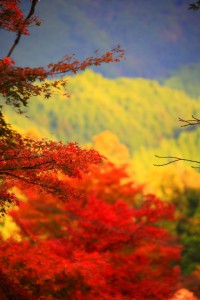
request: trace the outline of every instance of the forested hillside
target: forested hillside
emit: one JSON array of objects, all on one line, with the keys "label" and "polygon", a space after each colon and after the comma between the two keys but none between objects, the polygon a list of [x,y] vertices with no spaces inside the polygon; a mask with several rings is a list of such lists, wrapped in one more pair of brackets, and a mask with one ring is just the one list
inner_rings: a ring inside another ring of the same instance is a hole
[{"label": "forested hillside", "polygon": [[191,65],[183,67],[182,67],[180,71],[175,71],[177,72],[172,73],[172,75],[161,82],[166,86],[168,86],[174,89],[185,91],[188,95],[194,98],[200,98],[200,64],[194,64],[196,65]]},{"label": "forested hillside", "polygon": [[[32,131],[39,135],[53,138],[64,141],[76,141],[83,144],[91,141],[93,136],[98,134],[107,129],[116,135],[120,141],[130,149],[132,155],[142,147],[147,149],[151,148],[160,147],[166,140],[170,139],[172,144],[177,144],[172,139],[177,139],[183,131],[180,127],[178,120],[178,116],[187,119],[193,114],[197,115],[200,110],[200,102],[190,98],[184,92],[171,89],[167,87],[159,85],[156,81],[141,79],[131,79],[125,78],[107,79],[88,70],[87,72],[68,79],[69,85],[70,99],[63,95],[63,91],[54,95],[52,99],[44,101],[41,97],[33,98],[26,113],[20,117],[11,110],[5,112],[10,123],[15,124],[16,128]],[[171,150],[174,147],[169,146]],[[199,134],[195,132],[195,136]]]}]

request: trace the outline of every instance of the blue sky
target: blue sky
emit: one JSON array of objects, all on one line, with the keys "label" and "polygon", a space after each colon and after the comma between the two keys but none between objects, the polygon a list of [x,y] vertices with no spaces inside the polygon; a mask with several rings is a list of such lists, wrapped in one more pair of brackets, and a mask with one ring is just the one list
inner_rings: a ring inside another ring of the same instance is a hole
[{"label": "blue sky", "polygon": [[[75,52],[80,59],[92,55],[96,49],[102,52],[110,50],[119,43],[126,52],[126,59],[119,64],[106,66],[96,69],[97,72],[102,72],[105,76],[112,77],[124,76],[131,77],[136,77],[159,78],[167,76],[172,72],[179,69],[184,65],[200,63],[200,11],[194,12],[187,9],[192,0],[102,0],[58,0],[54,1],[42,0],[37,4],[36,14],[43,19],[42,27],[32,28],[30,37],[23,37],[20,43],[15,50],[13,57],[18,64],[36,66],[48,64],[50,62],[58,60],[66,54]],[[0,32],[2,43],[0,49],[0,57],[5,56],[14,39],[14,35],[10,33]],[[22,1],[22,5],[25,15],[28,11],[29,1]]]}]

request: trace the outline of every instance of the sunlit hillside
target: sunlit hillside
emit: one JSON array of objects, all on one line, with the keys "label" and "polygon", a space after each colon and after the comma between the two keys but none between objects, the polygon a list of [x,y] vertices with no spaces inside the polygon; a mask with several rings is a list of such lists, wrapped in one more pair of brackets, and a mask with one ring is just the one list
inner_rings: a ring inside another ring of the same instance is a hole
[{"label": "sunlit hillside", "polygon": [[[193,142],[191,136],[195,136],[194,143],[195,146],[197,143],[199,132],[189,132],[180,128],[178,117],[188,119],[193,114],[197,115],[200,110],[200,102],[190,98],[184,92],[171,89],[167,87],[159,85],[156,81],[141,79],[130,79],[126,78],[108,79],[99,74],[96,74],[91,71],[88,71],[69,79],[68,92],[71,94],[70,99],[63,95],[64,91],[56,92],[51,99],[45,100],[40,97],[35,98],[31,100],[29,106],[24,115],[18,115],[9,109],[5,111],[9,122],[13,124],[19,129],[32,130],[42,136],[49,137],[64,141],[76,141],[82,144],[90,142],[93,136],[99,134],[103,131],[108,130],[115,134],[123,144],[129,148],[131,155],[141,149],[160,148],[168,148],[164,146],[170,138],[169,148],[173,149],[181,144],[188,144],[187,137]],[[185,132],[183,138],[178,136]]]},{"label": "sunlit hillside", "polygon": [[200,98],[200,64],[194,64],[196,65],[191,65],[183,67],[182,67],[180,71],[177,71],[173,73],[169,77],[162,81],[163,84],[170,87],[171,88],[184,91],[189,95],[194,98]]}]

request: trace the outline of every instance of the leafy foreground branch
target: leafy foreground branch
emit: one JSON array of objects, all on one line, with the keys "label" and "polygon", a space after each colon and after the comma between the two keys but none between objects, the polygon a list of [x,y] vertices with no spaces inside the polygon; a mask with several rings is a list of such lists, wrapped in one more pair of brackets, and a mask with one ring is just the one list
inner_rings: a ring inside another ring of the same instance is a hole
[{"label": "leafy foreground branch", "polygon": [[16,37],[6,57],[0,59],[0,94],[4,97],[1,98],[2,104],[0,104],[0,124],[4,124],[0,129],[0,137],[10,134],[9,127],[4,118],[2,111],[4,105],[11,105],[17,112],[22,113],[22,107],[27,106],[29,101],[32,96],[42,95],[46,98],[51,97],[55,89],[60,90],[67,98],[69,94],[65,91],[68,81],[62,78],[50,81],[45,80],[49,78],[54,78],[57,76],[70,73],[74,74],[91,66],[98,66],[104,63],[118,62],[124,57],[124,51],[118,46],[103,54],[96,51],[94,56],[90,56],[82,61],[78,61],[74,55],[76,54],[66,55],[58,62],[49,63],[46,67],[36,67],[38,68],[22,67],[16,66],[14,61],[11,56],[16,47],[20,41],[22,35],[29,35],[29,31],[28,28],[32,26],[38,26],[41,24],[41,20],[34,15],[36,6],[39,2],[36,0],[31,1],[30,8],[28,15],[25,17],[19,6],[20,1],[14,0],[4,1],[0,0],[0,28],[4,30],[14,32]]},{"label": "leafy foreground branch", "polygon": [[34,15],[36,6],[39,5],[39,0],[31,0],[29,14],[25,17],[19,5],[21,0],[12,0],[4,1],[0,0],[0,29],[16,33],[16,37],[8,53],[7,57],[0,59],[0,92],[1,96],[0,101],[0,168],[0,214],[4,215],[8,206],[19,203],[13,190],[15,185],[33,186],[39,191],[57,195],[59,199],[65,201],[71,197],[75,197],[75,192],[68,186],[63,184],[60,179],[61,173],[71,177],[81,177],[83,173],[87,172],[89,164],[98,163],[102,162],[102,156],[95,151],[91,150],[83,150],[75,143],[70,143],[66,145],[45,140],[37,141],[22,137],[11,129],[13,128],[7,122],[3,114],[3,107],[8,104],[19,113],[23,113],[23,107],[27,106],[29,101],[32,96],[44,95],[45,99],[51,97],[56,88],[64,93],[67,82],[64,78],[48,81],[49,77],[54,78],[59,75],[81,71],[93,65],[97,66],[103,63],[118,62],[124,55],[124,51],[118,46],[102,55],[95,51],[95,56],[89,57],[82,61],[76,60],[74,54],[70,55],[66,55],[63,59],[55,63],[50,63],[45,67],[41,67],[33,68],[16,66],[14,61],[11,56],[16,47],[20,41],[22,35],[29,35],[28,27],[40,25],[41,21]]},{"label": "leafy foreground branch", "polygon": [[16,134],[14,140],[10,143],[4,141],[0,143],[0,180],[3,184],[0,184],[0,213],[5,215],[6,207],[10,204],[17,204],[18,202],[16,195],[12,192],[12,188],[16,185],[26,187],[30,186],[35,187],[38,191],[53,194],[63,201],[65,201],[72,197],[76,197],[74,191],[67,184],[63,184],[60,178],[61,174],[64,174],[70,177],[74,177],[81,178],[82,174],[86,173],[90,164],[98,164],[102,161],[103,157],[94,150],[86,150],[82,149],[75,143],[70,143],[64,146],[60,141],[59,143],[43,140],[37,141],[27,138],[23,138],[19,135]]}]

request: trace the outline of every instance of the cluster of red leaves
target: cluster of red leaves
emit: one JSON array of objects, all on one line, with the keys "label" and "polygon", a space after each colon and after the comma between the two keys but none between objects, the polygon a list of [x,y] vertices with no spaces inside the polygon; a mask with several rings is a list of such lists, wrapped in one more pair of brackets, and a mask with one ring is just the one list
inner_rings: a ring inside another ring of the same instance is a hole
[{"label": "cluster of red leaves", "polygon": [[27,30],[24,18],[24,15],[18,5],[19,5],[20,1],[18,0],[10,0],[4,1],[0,1],[0,28],[4,29],[5,30],[17,32],[19,31],[23,33],[24,34],[28,34],[28,30]]},{"label": "cluster of red leaves", "polygon": [[[131,204],[127,202],[127,196],[122,169],[113,167],[112,176],[106,192],[108,201],[96,197],[97,194],[103,195],[106,184],[102,184],[106,175],[106,170],[111,174],[111,165],[102,172],[98,173],[98,178],[89,174],[80,181],[80,189],[87,185],[98,187],[98,193],[93,192],[93,196],[86,188],[84,197],[76,197],[76,201],[70,199],[66,202],[57,201],[56,197],[38,194],[32,189],[26,190],[27,202],[21,204],[19,209],[11,212],[13,218],[19,227],[22,238],[21,242],[10,240],[2,242],[0,249],[0,266],[4,275],[12,282],[29,293],[30,297],[38,299],[109,299],[162,300],[167,299],[174,293],[179,273],[178,268],[174,264],[179,260],[180,250],[177,246],[175,241],[158,222],[164,219],[173,219],[173,211],[172,207],[161,202],[152,195],[137,197],[137,185],[133,184],[130,188],[129,197]],[[113,192],[112,188],[115,184],[118,180],[118,187],[120,199]],[[74,179],[63,179],[67,184],[71,181],[74,188]],[[133,205],[134,199],[137,204]]]},{"label": "cluster of red leaves", "polygon": [[4,183],[0,185],[0,203],[1,213],[5,214],[6,205],[10,203],[16,203],[17,201],[16,196],[12,193],[12,189],[15,185],[24,187],[33,186],[40,192],[52,193],[60,199],[64,201],[75,195],[73,189],[68,184],[64,184],[60,177],[62,173],[70,177],[74,177],[81,178],[82,173],[86,173],[90,164],[99,164],[103,157],[94,150],[86,150],[82,149],[75,143],[71,143],[64,145],[60,142],[58,143],[44,140],[36,141],[27,138],[23,138],[16,134],[13,138],[12,143],[9,143],[4,141],[0,142],[0,180]]},{"label": "cluster of red leaves", "polygon": [[[69,73],[69,72],[74,73],[84,70],[89,67],[95,65],[100,65],[103,63],[117,62],[124,56],[124,52],[118,45],[117,47],[106,53],[102,55],[98,55],[95,57],[89,57],[83,61],[79,61],[75,60],[73,55],[69,56],[65,56],[60,62],[54,63],[49,64],[47,68],[42,67],[34,68],[26,67],[24,68],[15,66],[13,61],[9,58],[5,58],[0,61],[0,93],[4,96],[6,104],[14,106],[19,111],[21,106],[26,106],[28,101],[31,96],[35,96],[43,94],[45,98],[49,98],[52,94],[52,88],[60,89],[67,85],[67,80],[63,79],[48,81],[44,80],[55,75]],[[38,80],[41,83],[37,83]]]}]

